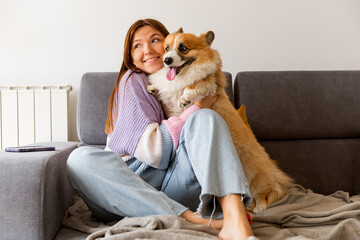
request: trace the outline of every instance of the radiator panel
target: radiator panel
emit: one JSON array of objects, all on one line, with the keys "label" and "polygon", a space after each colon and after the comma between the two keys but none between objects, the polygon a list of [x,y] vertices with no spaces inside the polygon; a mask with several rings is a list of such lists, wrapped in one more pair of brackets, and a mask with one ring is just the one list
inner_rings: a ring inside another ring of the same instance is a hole
[{"label": "radiator panel", "polygon": [[18,122],[19,130],[19,144],[20,146],[30,144],[35,142],[35,120],[34,97],[34,91],[32,90],[19,90],[18,93],[18,110],[19,108],[18,114],[18,118],[19,124]]},{"label": "radiator panel", "polygon": [[50,98],[50,91],[48,90],[35,90],[35,142],[47,142],[51,141],[51,119]]},{"label": "radiator panel", "polygon": [[63,141],[68,141],[68,95],[72,87],[68,85],[66,86],[21,86],[9,87],[0,86],[0,149],[3,150],[7,147],[20,146],[40,142]]},{"label": "radiator panel", "polygon": [[17,104],[17,91],[15,90],[4,90],[1,94],[1,99],[2,119],[1,123],[2,135],[2,145],[5,146],[17,146],[18,144],[18,131]]},{"label": "radiator panel", "polygon": [[56,111],[51,111],[52,126],[51,127],[52,137],[52,141],[63,141],[65,138],[67,142],[68,134],[68,113],[67,109],[68,105],[67,96],[67,91],[65,90],[52,90],[51,93],[51,109],[56,109]]}]

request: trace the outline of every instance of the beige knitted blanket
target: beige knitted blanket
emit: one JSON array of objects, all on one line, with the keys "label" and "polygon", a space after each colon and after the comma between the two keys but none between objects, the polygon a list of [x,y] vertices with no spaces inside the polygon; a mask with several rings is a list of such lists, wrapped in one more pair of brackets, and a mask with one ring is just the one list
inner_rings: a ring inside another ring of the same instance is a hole
[{"label": "beige knitted blanket", "polygon": [[314,193],[310,190],[306,190],[297,184],[291,189],[290,193],[285,198],[274,204],[268,209],[262,213],[253,217],[253,223],[252,227],[256,236],[262,239],[272,240],[285,239],[291,239],[296,236],[302,236],[309,239],[324,240],[335,240],[360,239],[360,195],[350,197],[348,193],[342,191],[338,191],[331,195],[326,196]]},{"label": "beige knitted blanket", "polygon": [[[310,190],[307,190],[296,184],[287,196],[278,202],[272,205],[265,211],[260,214],[253,216],[253,223],[252,227],[256,236],[261,239],[266,240],[280,240],[284,239],[291,240],[310,239],[321,240],[360,239],[360,195],[350,197],[348,193],[342,191],[338,191],[331,195],[326,196],[314,193]],[[174,239],[178,240],[201,239],[216,239],[218,231],[209,227],[191,224],[181,218],[172,216],[152,216],[140,218],[125,218],[117,223],[104,224],[97,222],[91,218],[91,214],[83,201],[78,196],[74,200],[74,205],[70,207],[63,221],[63,225],[87,233],[92,233],[86,238],[90,240],[99,239]]]}]

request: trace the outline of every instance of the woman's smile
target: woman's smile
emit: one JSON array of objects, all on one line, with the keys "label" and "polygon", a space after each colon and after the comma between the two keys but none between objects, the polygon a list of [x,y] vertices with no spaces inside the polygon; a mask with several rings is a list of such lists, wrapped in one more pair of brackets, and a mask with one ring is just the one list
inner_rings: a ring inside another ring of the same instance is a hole
[{"label": "woman's smile", "polygon": [[150,64],[157,62],[160,58],[160,56],[155,57],[149,58],[144,61],[145,63]]}]

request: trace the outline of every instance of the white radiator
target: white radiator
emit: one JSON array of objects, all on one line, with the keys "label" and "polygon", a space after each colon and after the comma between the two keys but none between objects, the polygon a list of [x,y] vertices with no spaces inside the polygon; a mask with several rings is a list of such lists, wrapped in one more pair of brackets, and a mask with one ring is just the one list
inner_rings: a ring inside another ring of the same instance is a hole
[{"label": "white radiator", "polygon": [[70,85],[65,86],[0,86],[0,147],[2,151],[6,147],[19,146],[39,142],[62,141],[68,141],[68,94],[72,89]]}]

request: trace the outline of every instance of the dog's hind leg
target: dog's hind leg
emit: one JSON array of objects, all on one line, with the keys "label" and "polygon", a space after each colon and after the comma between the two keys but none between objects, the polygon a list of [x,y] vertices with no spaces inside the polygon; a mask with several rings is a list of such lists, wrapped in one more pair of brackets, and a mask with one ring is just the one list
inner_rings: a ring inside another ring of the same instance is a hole
[{"label": "dog's hind leg", "polygon": [[272,188],[272,183],[270,179],[266,178],[270,177],[265,174],[260,172],[256,176],[255,175],[251,181],[250,186],[250,190],[253,200],[252,204],[251,205],[248,209],[252,211],[255,214],[259,213],[265,210],[268,206],[267,198]]}]

